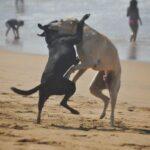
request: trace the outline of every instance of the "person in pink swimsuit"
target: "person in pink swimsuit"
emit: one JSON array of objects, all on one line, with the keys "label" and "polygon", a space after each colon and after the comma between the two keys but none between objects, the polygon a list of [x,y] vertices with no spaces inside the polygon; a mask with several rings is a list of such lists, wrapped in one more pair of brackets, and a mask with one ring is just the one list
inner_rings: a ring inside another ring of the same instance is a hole
[{"label": "person in pink swimsuit", "polygon": [[135,0],[131,0],[130,3],[130,5],[127,10],[127,17],[129,17],[129,25],[132,31],[132,34],[130,38],[130,42],[135,42],[136,40],[138,29],[139,23],[138,23],[139,21],[142,26],[142,22],[139,14],[139,10],[137,6],[137,1]]}]

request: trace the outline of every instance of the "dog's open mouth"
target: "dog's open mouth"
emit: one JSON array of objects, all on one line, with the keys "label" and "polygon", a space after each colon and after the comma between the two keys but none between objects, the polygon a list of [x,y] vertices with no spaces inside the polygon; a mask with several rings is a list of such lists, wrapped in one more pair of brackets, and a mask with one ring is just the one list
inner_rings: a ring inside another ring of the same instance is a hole
[{"label": "dog's open mouth", "polygon": [[38,36],[45,37],[45,32],[44,32],[40,34],[37,34]]}]

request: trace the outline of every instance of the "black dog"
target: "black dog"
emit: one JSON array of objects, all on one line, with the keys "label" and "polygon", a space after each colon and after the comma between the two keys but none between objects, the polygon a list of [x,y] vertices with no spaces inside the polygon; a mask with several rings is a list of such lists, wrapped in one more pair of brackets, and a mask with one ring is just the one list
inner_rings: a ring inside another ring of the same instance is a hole
[{"label": "black dog", "polygon": [[47,100],[49,96],[54,95],[65,95],[62,101],[61,100],[61,105],[68,109],[71,113],[75,114],[79,114],[79,112],[69,106],[68,106],[67,102],[69,98],[73,95],[76,89],[75,84],[75,83],[64,77],[63,76],[68,69],[73,65],[77,63],[74,45],[79,43],[82,39],[83,31],[84,21],[90,17],[89,13],[82,18],[78,24],[77,30],[76,34],[72,35],[58,36],[58,31],[53,29],[52,29],[50,24],[48,25],[43,26],[40,24],[38,25],[40,29],[44,30],[43,36],[44,34],[49,50],[49,58],[44,72],[41,79],[41,84],[34,88],[30,90],[26,91],[21,90],[13,87],[12,90],[17,93],[23,95],[29,95],[39,90],[39,95],[38,112],[37,123],[40,123],[41,119],[41,115],[42,109],[46,100]]}]

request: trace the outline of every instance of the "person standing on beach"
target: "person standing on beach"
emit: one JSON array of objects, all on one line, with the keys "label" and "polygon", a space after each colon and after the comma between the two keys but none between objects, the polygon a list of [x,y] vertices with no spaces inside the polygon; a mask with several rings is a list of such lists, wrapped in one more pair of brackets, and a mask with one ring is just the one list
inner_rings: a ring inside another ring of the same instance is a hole
[{"label": "person standing on beach", "polygon": [[6,20],[5,26],[6,24],[7,30],[5,35],[7,36],[11,28],[13,31],[15,39],[19,39],[20,38],[19,35],[19,27],[24,25],[24,21],[23,20],[11,19],[7,21]]},{"label": "person standing on beach", "polygon": [[136,40],[138,29],[138,20],[142,26],[142,22],[139,14],[139,10],[137,6],[137,3],[139,3],[135,0],[131,0],[130,3],[130,5],[127,10],[127,17],[129,17],[129,25],[132,31],[132,34],[130,38],[130,42],[135,42]]}]

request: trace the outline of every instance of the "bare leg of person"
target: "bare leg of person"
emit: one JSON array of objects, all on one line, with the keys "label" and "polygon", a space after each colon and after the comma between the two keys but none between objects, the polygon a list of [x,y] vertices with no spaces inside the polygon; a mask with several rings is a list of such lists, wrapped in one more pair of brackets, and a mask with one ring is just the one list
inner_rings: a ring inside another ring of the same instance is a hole
[{"label": "bare leg of person", "polygon": [[6,30],[5,36],[7,36],[11,28],[12,27],[7,27],[7,32]]},{"label": "bare leg of person", "polygon": [[19,33],[19,29],[17,27],[16,32],[16,38],[19,39],[20,38]]},{"label": "bare leg of person", "polygon": [[16,29],[14,28],[12,28],[15,40],[16,39],[17,39]]},{"label": "bare leg of person", "polygon": [[134,38],[133,39],[135,43],[136,41],[138,29],[138,25],[135,25],[134,28]]}]

